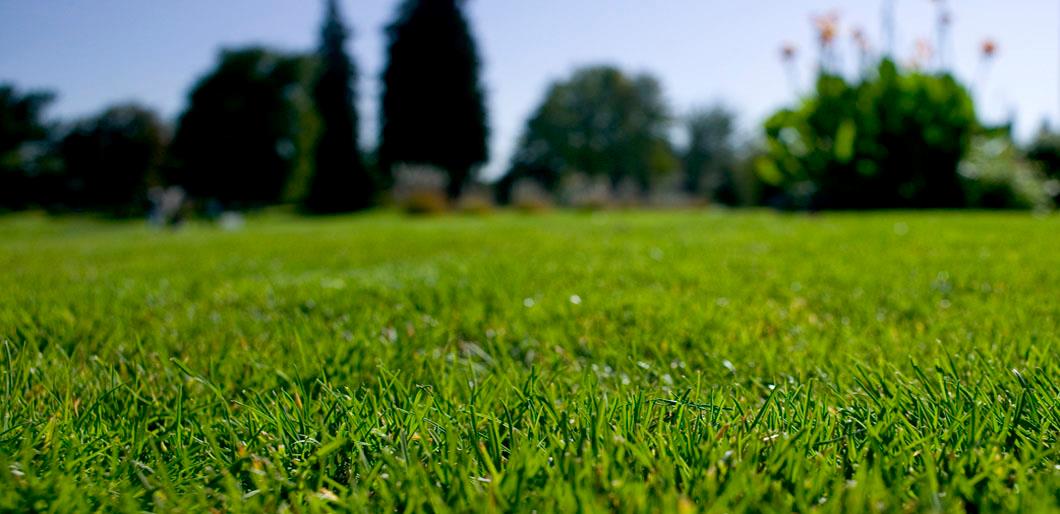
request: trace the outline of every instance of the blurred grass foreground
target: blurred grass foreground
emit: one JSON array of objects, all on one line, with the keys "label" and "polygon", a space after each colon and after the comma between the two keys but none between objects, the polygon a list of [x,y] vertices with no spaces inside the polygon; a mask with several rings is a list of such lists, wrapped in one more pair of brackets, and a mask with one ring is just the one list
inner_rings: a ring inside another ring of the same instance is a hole
[{"label": "blurred grass foreground", "polygon": [[1060,218],[1010,213],[911,213],[799,215],[703,212],[608,212],[409,219],[383,213],[325,219],[253,218],[234,232],[194,223],[179,231],[150,231],[142,225],[20,215],[0,219],[0,412],[0,511],[318,512],[575,511],[683,512],[931,512],[1056,511],[1060,506],[1060,373],[1055,286],[1060,280]]}]

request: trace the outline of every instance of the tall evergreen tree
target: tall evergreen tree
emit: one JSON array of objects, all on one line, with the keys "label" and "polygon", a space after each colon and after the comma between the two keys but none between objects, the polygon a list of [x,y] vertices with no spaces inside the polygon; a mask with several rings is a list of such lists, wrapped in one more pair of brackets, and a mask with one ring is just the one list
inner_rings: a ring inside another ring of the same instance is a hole
[{"label": "tall evergreen tree", "polygon": [[315,171],[305,203],[308,209],[318,212],[339,212],[360,209],[370,206],[374,198],[374,183],[363,162],[358,144],[358,120],[355,104],[356,67],[344,48],[348,32],[341,19],[336,0],[327,0],[326,13],[321,35],[322,39],[318,53],[319,71],[313,90],[313,99],[320,118],[320,133],[315,152]]},{"label": "tall evergreen tree", "polygon": [[396,19],[386,30],[389,39],[388,58],[383,76],[383,87],[379,157],[381,169],[388,174],[396,163],[433,164],[449,174],[448,195],[456,197],[470,178],[475,167],[488,159],[487,139],[488,131],[483,89],[479,77],[479,59],[475,43],[462,10],[463,0],[405,0],[399,7]]}]

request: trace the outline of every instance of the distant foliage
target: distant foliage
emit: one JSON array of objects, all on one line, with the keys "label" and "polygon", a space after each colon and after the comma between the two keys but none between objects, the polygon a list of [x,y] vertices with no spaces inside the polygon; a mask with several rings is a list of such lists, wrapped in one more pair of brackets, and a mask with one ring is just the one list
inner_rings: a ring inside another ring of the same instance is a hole
[{"label": "distant foliage", "polygon": [[1054,200],[1060,200],[1060,135],[1044,126],[1027,151],[1027,157],[1039,166],[1044,176],[1048,179],[1047,188]]},{"label": "distant foliage", "polygon": [[161,179],[159,175],[169,137],[167,128],[154,111],[135,103],[109,107],[99,114],[76,123],[62,139],[59,148],[70,190],[70,204],[75,207],[99,210],[118,215],[140,214],[146,210],[148,202],[147,193],[149,186],[158,184]]},{"label": "distant foliage", "polygon": [[481,216],[491,214],[495,211],[496,207],[492,188],[488,185],[476,182],[466,185],[460,197],[453,205],[456,212],[467,215]]},{"label": "distant foliage", "polygon": [[510,204],[517,209],[521,211],[530,213],[547,211],[554,207],[554,196],[544,189],[539,182],[531,179],[522,179],[517,181],[512,185],[510,195]]},{"label": "distant foliage", "polygon": [[394,179],[391,196],[396,206],[407,213],[412,214],[439,214],[448,210],[448,200],[445,188],[447,181],[445,172],[434,167],[422,165],[400,165],[395,167],[393,174]]},{"label": "distant foliage", "polygon": [[604,209],[612,206],[616,203],[612,186],[609,179],[605,176],[591,176],[581,173],[575,173],[564,177],[557,188],[555,196],[564,204],[580,210],[586,210],[590,211]]},{"label": "distant foliage", "polygon": [[315,212],[340,212],[366,208],[372,204],[375,194],[375,185],[366,168],[360,152],[355,88],[357,73],[355,65],[345,49],[348,32],[341,19],[336,0],[328,0],[326,17],[321,34],[321,44],[318,53],[318,70],[312,92],[314,105],[320,120],[320,133],[315,148],[314,173],[305,203],[306,207]]},{"label": "distant foliage", "polygon": [[675,171],[679,165],[668,138],[671,116],[658,81],[649,75],[628,76],[616,68],[607,65],[579,69],[568,79],[552,85],[528,122],[521,137],[510,168],[500,185],[502,199],[509,197],[512,186],[520,180],[533,180],[549,191],[555,191],[564,177],[579,173],[594,177],[606,177],[614,188],[629,180],[645,193],[656,176]]},{"label": "distant foliage", "polygon": [[690,194],[703,195],[710,199],[721,203],[732,204],[738,203],[737,182],[738,151],[735,140],[735,114],[723,105],[716,105],[709,108],[693,111],[685,120],[688,141],[681,153],[682,166],[684,174],[682,187],[684,191]]},{"label": "distant foliage", "polygon": [[1027,150],[1027,157],[1042,164],[1045,172],[1050,178],[1060,178],[1060,134],[1055,133],[1047,130],[1042,130]]},{"label": "distant foliage", "polygon": [[483,88],[479,76],[480,62],[478,52],[462,9],[464,2],[459,0],[405,0],[398,8],[396,19],[386,30],[388,39],[387,60],[383,76],[379,160],[381,169],[389,174],[395,165],[403,163],[431,165],[445,170],[448,175],[447,191],[451,198],[457,197],[472,176],[474,169],[488,159],[488,127]]},{"label": "distant foliage", "polygon": [[263,205],[280,201],[299,161],[307,158],[309,150],[300,136],[300,123],[311,108],[306,85],[312,62],[303,56],[281,54],[262,48],[247,48],[222,52],[217,67],[198,82],[190,92],[188,109],[181,115],[173,146],[174,163],[178,171],[172,179],[187,188],[193,196],[219,201],[227,208]]},{"label": "distant foliage", "polygon": [[1052,196],[1056,194],[1054,181],[1050,181],[1043,175],[1039,166],[1025,158],[1006,133],[989,136],[982,136],[974,139],[967,158],[959,165],[967,200],[969,206],[984,208],[996,208],[1047,209],[1053,206]]},{"label": "distant foliage", "polygon": [[38,91],[20,92],[11,84],[0,84],[0,210],[20,209],[34,205],[47,204],[53,202],[60,186],[50,156],[50,142],[51,128],[43,117],[45,109],[54,100],[54,95],[48,92]]},{"label": "distant foliage", "polygon": [[814,92],[795,107],[777,112],[766,121],[767,155],[759,162],[761,178],[783,190],[786,206],[806,208],[939,208],[964,206],[966,202],[957,165],[967,151],[977,123],[974,106],[967,90],[949,74],[930,74],[899,69],[892,61],[884,59],[874,72],[854,81],[825,71],[818,78]]}]

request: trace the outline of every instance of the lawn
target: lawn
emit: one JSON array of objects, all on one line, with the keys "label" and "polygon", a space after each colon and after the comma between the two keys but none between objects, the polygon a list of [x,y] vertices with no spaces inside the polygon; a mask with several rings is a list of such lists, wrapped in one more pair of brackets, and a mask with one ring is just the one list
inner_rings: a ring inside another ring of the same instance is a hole
[{"label": "lawn", "polygon": [[0,511],[444,512],[451,511],[674,512],[1059,511],[1060,495],[1060,217],[1010,213],[907,213],[793,215],[704,211],[520,214],[410,218],[388,213],[318,219],[253,217],[237,232],[201,225],[163,232],[136,224],[14,215],[0,221]]}]

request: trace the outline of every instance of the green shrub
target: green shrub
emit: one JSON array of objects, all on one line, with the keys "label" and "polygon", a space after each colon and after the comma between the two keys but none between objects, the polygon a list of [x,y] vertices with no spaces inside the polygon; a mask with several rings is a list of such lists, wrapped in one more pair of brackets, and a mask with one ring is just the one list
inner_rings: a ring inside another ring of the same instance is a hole
[{"label": "green shrub", "polygon": [[793,207],[814,208],[957,207],[965,204],[957,166],[968,147],[977,122],[972,100],[966,89],[948,74],[931,74],[901,70],[892,61],[884,59],[874,72],[854,81],[823,71],[816,82],[815,92],[792,109],[781,109],[765,122],[767,153],[757,164],[762,180],[781,188],[786,204]]},{"label": "green shrub", "polygon": [[967,201],[969,206],[984,208],[1007,208],[1044,209],[1052,207],[1051,185],[1038,167],[1024,159],[1008,137],[994,136],[976,138],[971,146],[968,156],[960,165],[960,171]]},{"label": "green shrub", "polygon": [[1060,134],[1046,130],[1042,130],[1027,150],[1027,157],[1031,160],[1041,164],[1042,170],[1047,177],[1054,179],[1060,179]]}]

